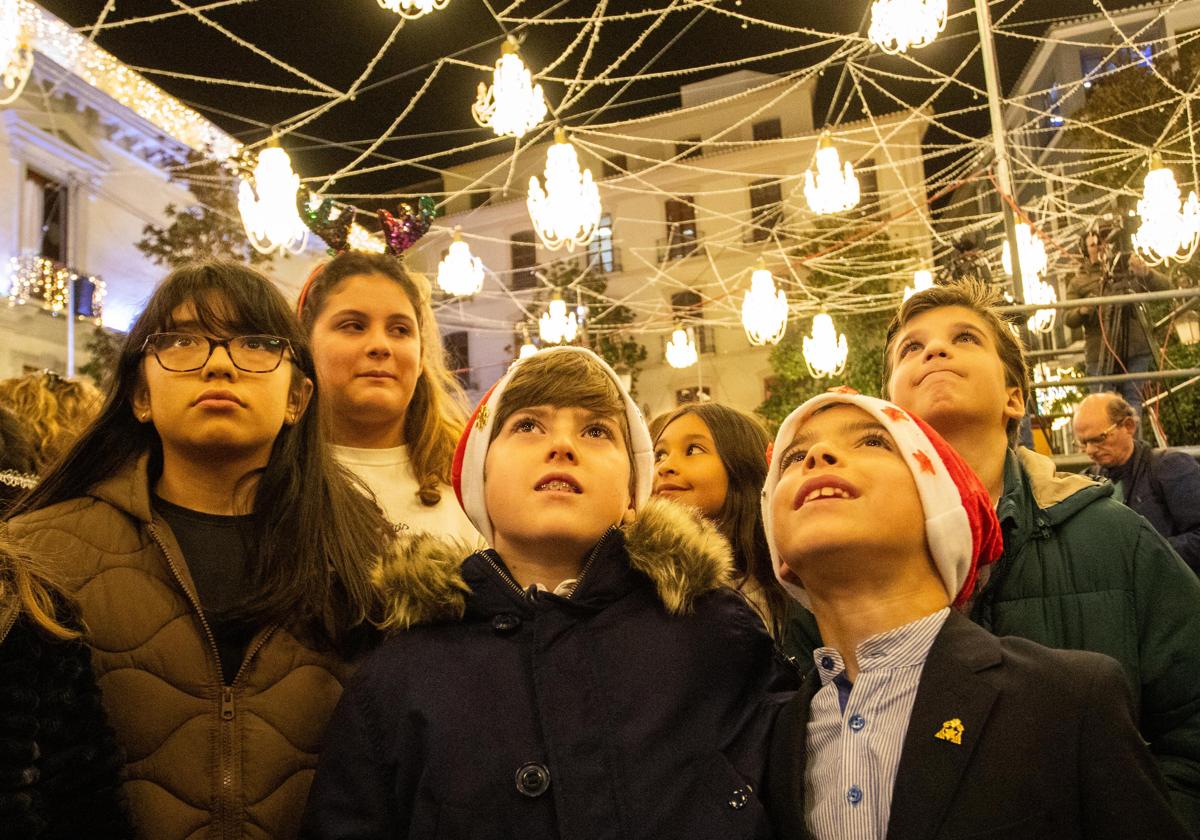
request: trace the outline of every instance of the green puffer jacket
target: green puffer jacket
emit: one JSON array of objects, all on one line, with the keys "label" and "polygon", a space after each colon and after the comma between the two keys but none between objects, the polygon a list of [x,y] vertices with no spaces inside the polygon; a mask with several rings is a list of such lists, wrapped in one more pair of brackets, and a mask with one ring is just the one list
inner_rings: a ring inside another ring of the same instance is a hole
[{"label": "green puffer jacket", "polygon": [[1166,778],[1175,807],[1194,835],[1200,833],[1200,581],[1145,519],[1111,498],[1112,487],[1077,475],[1057,474],[1052,460],[1022,448],[1006,459],[1004,494],[996,508],[1003,529],[1005,550],[972,606],[971,619],[995,634],[1020,636],[1050,647],[1096,651],[1113,657],[1123,666],[1133,689],[1140,729]]}]

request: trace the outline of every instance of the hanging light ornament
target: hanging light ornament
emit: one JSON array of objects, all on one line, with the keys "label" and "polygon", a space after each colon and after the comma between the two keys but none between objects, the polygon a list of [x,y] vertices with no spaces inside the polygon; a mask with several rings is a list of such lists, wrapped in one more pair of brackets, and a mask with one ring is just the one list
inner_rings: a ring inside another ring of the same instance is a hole
[{"label": "hanging light ornament", "polygon": [[755,346],[778,343],[786,332],[788,313],[788,303],[784,290],[777,290],[772,276],[760,259],[756,268],[751,275],[751,287],[744,297],[741,312],[743,325],[750,343]]},{"label": "hanging light ornament", "polygon": [[810,208],[814,213],[825,215],[849,210],[858,204],[860,197],[860,187],[850,162],[842,163],[838,152],[833,145],[830,134],[827,130],[820,137],[815,157],[816,173],[811,166],[805,173],[804,195]]},{"label": "hanging light ornament", "polygon": [[903,299],[905,302],[915,294],[930,288],[934,285],[932,272],[928,270],[922,269],[914,272],[914,285],[905,287]]},{"label": "hanging light ornament", "polygon": [[252,174],[252,182],[243,175],[239,187],[238,206],[248,238],[255,249],[264,254],[279,252],[299,253],[305,248],[308,230],[297,210],[297,192],[300,186],[299,176],[292,170],[290,159],[285,151],[277,145],[272,144],[260,152]]},{"label": "hanging light ornament", "polygon": [[547,107],[541,86],[533,84],[531,75],[517,53],[518,45],[510,35],[502,45],[501,56],[496,63],[493,78],[493,83],[490,87],[481,82],[478,87],[477,98],[472,107],[472,115],[479,125],[492,128],[497,135],[520,137],[540,123],[547,113]]},{"label": "hanging light ornament", "polygon": [[1191,191],[1186,202],[1181,202],[1181,193],[1172,171],[1164,165],[1156,152],[1151,159],[1150,168],[1144,179],[1143,196],[1136,207],[1142,223],[1132,237],[1134,247],[1150,265],[1160,265],[1170,260],[1185,262],[1194,254],[1200,239],[1200,205],[1195,191]]},{"label": "hanging light ornament", "polygon": [[453,240],[446,255],[439,263],[437,278],[438,286],[446,293],[457,296],[470,296],[481,292],[484,280],[484,268],[480,259],[472,254],[468,245],[461,237],[460,229],[456,226],[453,236]]},{"label": "hanging light ornament", "polygon": [[396,13],[407,19],[417,19],[436,10],[444,9],[448,4],[449,0],[378,0],[380,6],[385,9]]},{"label": "hanging light ornament", "polygon": [[555,132],[555,142],[549,149],[544,173],[545,191],[535,176],[530,177],[527,207],[537,233],[548,249],[555,250],[565,245],[568,251],[587,244],[594,238],[601,215],[601,205],[597,187],[593,180],[590,169],[581,169],[574,146],[567,139],[564,131],[559,127]]},{"label": "hanging light ornament", "polygon": [[685,369],[697,363],[698,357],[693,328],[689,327],[685,329],[678,326],[673,332],[672,336],[665,349],[666,360],[671,367],[677,369]]},{"label": "hanging light ornament", "polygon": [[848,355],[848,344],[844,334],[838,335],[831,317],[826,312],[819,312],[813,319],[811,336],[803,336],[803,353],[810,375],[815,379],[837,376],[844,370]]},{"label": "hanging light ornament", "polygon": [[[1016,238],[1018,245],[1018,253],[1022,275],[1021,284],[1024,301],[1028,304],[1051,304],[1058,300],[1055,288],[1040,278],[1047,270],[1047,259],[1044,246],[1040,238],[1034,235],[1029,225],[1019,222],[1016,226]],[[1028,328],[1035,332],[1047,332],[1052,329],[1055,322],[1056,309],[1042,309],[1034,312],[1027,320]],[[1011,276],[1013,272],[1010,248],[1006,238],[1002,252],[1001,259],[1004,270]]]},{"label": "hanging light ornament", "polygon": [[945,28],[947,17],[947,0],[875,0],[872,6],[872,18],[868,33],[868,38],[887,54],[896,54],[928,45]]},{"label": "hanging light ornament", "polygon": [[548,307],[548,311],[542,314],[539,320],[539,334],[544,342],[552,344],[568,343],[574,340],[578,331],[578,322],[575,312],[568,312],[567,307],[560,294],[556,292]]},{"label": "hanging light ornament", "polygon": [[364,228],[356,222],[352,222],[349,228],[347,236],[347,243],[350,250],[366,253],[381,254],[386,251],[386,246],[382,239],[372,235]]},{"label": "hanging light ornament", "polygon": [[29,81],[29,74],[33,67],[33,52],[21,31],[21,19],[20,6],[16,0],[1,0],[0,5],[0,65],[0,105],[7,105],[15,101],[25,88],[25,83]]}]

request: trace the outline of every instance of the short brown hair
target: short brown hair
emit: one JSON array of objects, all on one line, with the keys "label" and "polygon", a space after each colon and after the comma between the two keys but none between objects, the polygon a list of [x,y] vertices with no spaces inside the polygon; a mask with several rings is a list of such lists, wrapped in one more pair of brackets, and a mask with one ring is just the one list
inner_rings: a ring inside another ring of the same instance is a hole
[{"label": "short brown hair", "polygon": [[552,351],[538,353],[520,362],[501,395],[491,431],[490,444],[514,413],[527,408],[546,405],[558,408],[580,408],[610,417],[617,422],[630,464],[630,496],[635,496],[636,474],[631,436],[625,403],[619,388],[604,369],[588,354],[573,352],[556,352]]},{"label": "short brown hair", "polygon": [[[978,280],[968,279],[945,285],[938,285],[915,294],[902,304],[887,329],[881,395],[890,400],[889,384],[893,368],[894,346],[900,331],[914,318],[935,309],[957,306],[968,309],[980,317],[990,329],[1004,370],[1006,387],[1019,387],[1022,403],[1028,400],[1030,388],[1030,375],[1021,340],[1014,332],[1012,322],[995,310],[1001,298],[997,291]],[[1010,439],[1015,439],[1021,418],[1010,418],[1007,429]]]}]

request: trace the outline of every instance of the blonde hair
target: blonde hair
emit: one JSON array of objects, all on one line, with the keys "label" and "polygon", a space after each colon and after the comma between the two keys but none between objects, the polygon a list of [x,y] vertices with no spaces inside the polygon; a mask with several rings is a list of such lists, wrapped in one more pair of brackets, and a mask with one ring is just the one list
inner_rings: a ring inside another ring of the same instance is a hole
[{"label": "blonde hair", "polygon": [[298,315],[311,340],[314,325],[328,298],[348,277],[360,275],[382,275],[399,285],[415,310],[420,335],[422,368],[405,415],[403,434],[408,447],[411,467],[419,485],[417,495],[423,505],[434,506],[440,501],[443,486],[451,484],[451,468],[455,449],[465,424],[465,396],[457,380],[447,367],[441,338],[431,304],[431,289],[428,280],[421,274],[408,271],[401,260],[385,255],[344,252],[311,274],[302,294]]},{"label": "blonde hair", "polygon": [[99,413],[103,400],[101,393],[91,384],[81,380],[66,379],[49,370],[17,378],[0,381],[0,403],[9,408],[28,429],[35,444],[35,464],[37,472],[41,473],[67,451],[82,432]]},{"label": "blonde hair", "polygon": [[10,600],[14,600],[18,612],[28,617],[36,626],[57,639],[67,640],[79,637],[80,633],[63,625],[56,617],[55,595],[61,601],[69,601],[64,591],[56,584],[52,582],[44,568],[26,551],[8,538],[6,528],[0,531],[0,607],[4,607]]}]

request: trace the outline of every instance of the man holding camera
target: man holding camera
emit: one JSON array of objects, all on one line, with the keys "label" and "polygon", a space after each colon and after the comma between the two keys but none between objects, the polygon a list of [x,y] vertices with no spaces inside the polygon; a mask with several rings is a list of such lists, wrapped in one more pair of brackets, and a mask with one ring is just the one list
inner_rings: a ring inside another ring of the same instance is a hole
[{"label": "man holding camera", "polygon": [[[1066,326],[1084,329],[1086,346],[1085,357],[1088,376],[1147,372],[1154,366],[1153,337],[1145,318],[1136,304],[1085,306],[1065,311]],[[1114,218],[1106,215],[1095,220],[1081,241],[1082,266],[1068,284],[1067,299],[1080,299],[1168,289],[1170,285],[1166,278],[1151,269],[1132,248],[1121,248],[1122,229]],[[1145,382],[1130,381],[1114,384],[1136,414],[1140,416]]]}]

